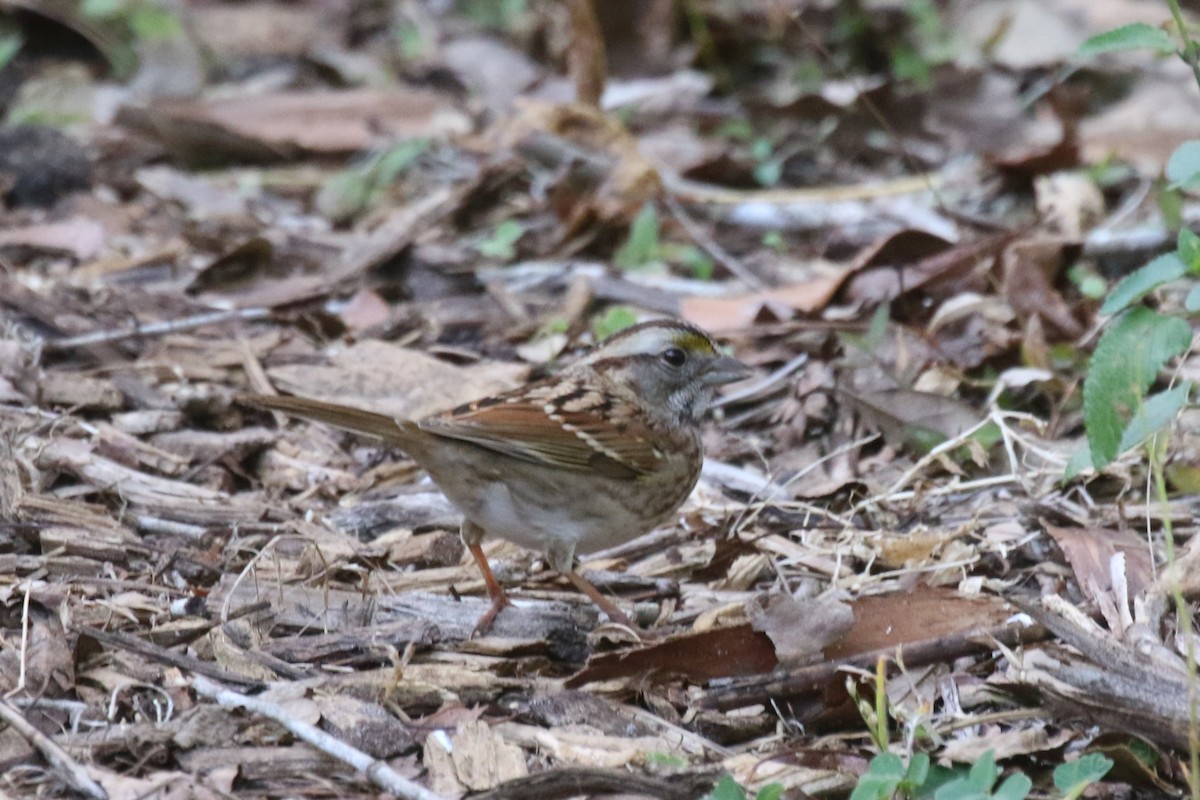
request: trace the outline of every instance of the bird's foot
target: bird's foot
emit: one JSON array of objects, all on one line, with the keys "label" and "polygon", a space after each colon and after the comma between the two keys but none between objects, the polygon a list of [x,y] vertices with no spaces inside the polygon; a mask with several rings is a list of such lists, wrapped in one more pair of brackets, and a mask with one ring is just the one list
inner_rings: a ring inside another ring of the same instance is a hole
[{"label": "bird's foot", "polygon": [[473,630],[470,638],[474,639],[485,635],[489,632],[498,614],[505,608],[512,604],[505,593],[501,592],[499,596],[493,597],[491,605],[487,611],[481,616]]}]

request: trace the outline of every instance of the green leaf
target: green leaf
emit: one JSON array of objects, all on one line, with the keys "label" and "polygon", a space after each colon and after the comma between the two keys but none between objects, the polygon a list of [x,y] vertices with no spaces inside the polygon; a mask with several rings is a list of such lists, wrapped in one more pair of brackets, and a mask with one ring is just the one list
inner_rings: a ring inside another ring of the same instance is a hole
[{"label": "green leaf", "polygon": [[1183,277],[1187,272],[1187,265],[1174,253],[1167,253],[1156,258],[1128,275],[1115,286],[1100,309],[1100,314],[1113,315],[1135,303],[1157,287]]},{"label": "green leaf", "polygon": [[949,768],[931,764],[929,768],[929,774],[917,791],[914,792],[913,797],[923,800],[928,800],[935,797],[937,792],[944,786],[958,779],[966,771],[960,768]]},{"label": "green leaf", "polygon": [[905,774],[904,764],[898,755],[890,753],[880,753],[871,760],[866,773],[862,775],[850,797],[850,800],[891,800]]},{"label": "green leaf", "polygon": [[24,45],[24,38],[20,31],[3,24],[0,28],[0,69],[5,68],[20,51]]},{"label": "green leaf", "polygon": [[1161,759],[1159,751],[1145,740],[1131,736],[1124,744],[1124,748],[1134,756],[1136,760],[1148,768],[1156,769]]},{"label": "green leaf", "polygon": [[1168,33],[1164,30],[1144,23],[1133,23],[1093,36],[1083,43],[1077,52],[1078,57],[1089,58],[1099,54],[1117,51],[1148,49],[1162,55],[1173,54],[1176,50],[1175,44]]},{"label": "green leaf", "polygon": [[764,233],[761,239],[761,244],[765,247],[773,250],[777,252],[783,252],[787,247],[786,242],[781,234],[777,231],[769,231]]},{"label": "green leaf", "polygon": [[753,169],[753,177],[761,186],[772,187],[778,184],[782,177],[783,162],[777,159],[770,159],[761,162]]},{"label": "green leaf", "polygon": [[914,789],[924,785],[929,774],[930,764],[930,759],[928,755],[924,753],[914,753],[904,775],[904,783]]},{"label": "green leaf", "polygon": [[1193,313],[1200,311],[1200,283],[1191,288],[1185,300],[1184,306],[1188,312]]},{"label": "green leaf", "polygon": [[1195,190],[1200,187],[1200,140],[1192,140],[1183,143],[1173,152],[1168,161],[1166,168],[1166,176],[1171,182],[1168,188],[1173,189]]},{"label": "green leaf", "polygon": [[755,796],[755,800],[780,800],[784,789],[783,785],[778,783],[773,783],[761,787]]},{"label": "green leaf", "polygon": [[972,785],[983,791],[988,791],[995,783],[999,775],[999,770],[996,764],[994,751],[988,750],[971,766],[968,777]]},{"label": "green leaf", "polygon": [[1187,228],[1181,228],[1179,233],[1177,247],[1178,255],[1191,273],[1200,272],[1200,237]]},{"label": "green leaf", "polygon": [[423,155],[429,150],[431,143],[429,139],[421,138],[415,138],[402,142],[385,152],[379,159],[375,166],[376,182],[380,187],[389,186],[403,174]]},{"label": "green leaf", "polygon": [[1134,415],[1125,430],[1118,448],[1118,452],[1124,452],[1137,446],[1155,434],[1169,427],[1174,421],[1179,411],[1187,404],[1192,386],[1190,382],[1185,382],[1171,389],[1155,394],[1147,398]]},{"label": "green leaf", "polygon": [[601,341],[618,332],[632,326],[638,322],[637,317],[633,310],[625,306],[613,306],[608,309],[603,316],[595,320],[592,327],[593,334],[597,341]]},{"label": "green leaf", "polygon": [[900,780],[905,776],[905,767],[902,760],[898,755],[891,753],[881,753],[873,758],[869,765],[868,774],[882,778]]},{"label": "green leaf", "polygon": [[898,783],[884,778],[864,774],[859,779],[854,789],[850,795],[849,800],[892,800],[897,789]]},{"label": "green leaf", "polygon": [[1070,458],[1064,471],[1063,482],[1069,481],[1087,469],[1093,468],[1092,456],[1089,447],[1085,446],[1076,451]]},{"label": "green leaf", "polygon": [[631,225],[628,240],[615,252],[614,259],[617,266],[623,269],[632,269],[643,266],[656,260],[659,254],[659,226],[656,208],[653,203],[646,203]]},{"label": "green leaf", "polygon": [[1053,773],[1053,780],[1055,785],[1063,794],[1078,797],[1087,786],[1100,780],[1107,774],[1114,764],[1112,760],[1099,753],[1091,753],[1073,761],[1063,763],[1056,768]]},{"label": "green leaf", "polygon": [[516,220],[509,219],[498,224],[489,238],[476,245],[476,250],[482,255],[487,258],[503,261],[508,261],[514,258],[516,254],[515,245],[524,233],[524,226]]},{"label": "green leaf", "polygon": [[737,783],[731,775],[725,775],[716,785],[710,793],[705,796],[704,800],[747,800],[745,792]]},{"label": "green leaf", "polygon": [[127,5],[126,0],[83,0],[80,6],[80,12],[83,16],[95,19],[104,19],[114,17],[124,12]]},{"label": "green leaf", "polygon": [[1175,317],[1165,317],[1145,307],[1138,306],[1128,310],[1109,324],[1093,353],[1084,382],[1084,419],[1093,465],[1100,470],[1116,457],[1128,421],[1132,419],[1158,372],[1168,360],[1185,352],[1191,342],[1191,328],[1185,320]]},{"label": "green leaf", "polygon": [[979,790],[967,779],[958,779],[942,786],[934,793],[934,800],[989,800],[990,796],[987,792]]},{"label": "green leaf", "polygon": [[697,247],[688,247],[683,250],[680,260],[682,265],[687,268],[695,279],[705,281],[711,280],[715,271],[715,264],[711,257]]},{"label": "green leaf", "polygon": [[151,39],[169,39],[183,35],[183,26],[178,17],[167,9],[148,4],[141,4],[129,17],[129,25],[136,38],[144,40]]},{"label": "green leaf", "polygon": [[1025,800],[1032,787],[1032,780],[1023,773],[1016,773],[1008,777],[992,795],[995,800]]},{"label": "green leaf", "polygon": [[1102,298],[1108,293],[1108,287],[1107,282],[1090,268],[1083,263],[1077,263],[1068,270],[1068,277],[1084,297],[1094,300]]},{"label": "green leaf", "polygon": [[649,752],[645,754],[644,760],[648,764],[677,768],[687,767],[689,763],[687,759],[681,756],[662,752]]}]

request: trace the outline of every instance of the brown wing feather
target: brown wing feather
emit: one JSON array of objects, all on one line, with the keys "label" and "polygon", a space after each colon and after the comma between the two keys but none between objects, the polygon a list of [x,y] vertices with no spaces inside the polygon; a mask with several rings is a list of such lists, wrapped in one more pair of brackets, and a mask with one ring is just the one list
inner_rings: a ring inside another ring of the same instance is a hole
[{"label": "brown wing feather", "polygon": [[507,398],[504,402],[456,409],[452,412],[420,421],[418,426],[428,433],[469,442],[527,461],[568,469],[591,471],[620,479],[633,479],[658,467],[663,457],[649,441],[649,432],[643,425],[630,420],[619,431],[610,419],[591,410],[567,410],[561,407],[549,414],[546,403],[535,394]]}]

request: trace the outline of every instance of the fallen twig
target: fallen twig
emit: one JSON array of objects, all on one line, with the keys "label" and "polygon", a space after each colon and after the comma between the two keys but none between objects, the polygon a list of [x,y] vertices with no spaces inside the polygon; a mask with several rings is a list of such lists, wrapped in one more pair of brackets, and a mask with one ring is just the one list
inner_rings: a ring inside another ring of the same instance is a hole
[{"label": "fallen twig", "polygon": [[192,685],[198,694],[213,700],[225,708],[241,708],[269,718],[281,725],[298,738],[333,758],[349,765],[360,771],[374,784],[404,800],[443,800],[440,796],[400,775],[388,765],[316,728],[291,716],[280,706],[227,689],[201,675],[194,675]]},{"label": "fallen twig", "polygon": [[72,788],[87,797],[97,800],[107,800],[108,796],[104,789],[90,777],[85,769],[60,747],[25,719],[21,712],[6,700],[0,700],[0,717],[30,742],[43,756],[55,770],[60,779]]}]

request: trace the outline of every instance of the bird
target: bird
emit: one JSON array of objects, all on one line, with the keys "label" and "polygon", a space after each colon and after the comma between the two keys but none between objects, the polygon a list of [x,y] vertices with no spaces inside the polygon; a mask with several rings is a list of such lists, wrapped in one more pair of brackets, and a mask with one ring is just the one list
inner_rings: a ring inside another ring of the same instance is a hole
[{"label": "bird", "polygon": [[556,374],[413,421],[299,396],[245,395],[238,398],[240,405],[283,413],[377,439],[402,450],[427,472],[445,496],[464,515],[460,534],[482,575],[491,602],[471,636],[484,635],[510,600],[488,563],[481,545],[487,537],[499,537],[544,555],[550,565],[615,621],[638,631],[620,608],[575,570],[576,556],[612,547],[647,533],[670,518],[690,494],[699,477],[703,461],[701,425],[721,385],[748,378],[752,370],[732,356],[724,354],[712,336],[693,324],[674,319],[654,319],[620,330]]}]

